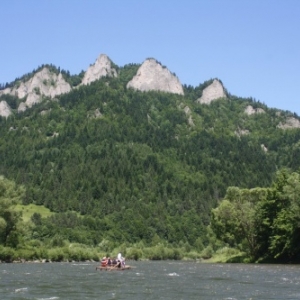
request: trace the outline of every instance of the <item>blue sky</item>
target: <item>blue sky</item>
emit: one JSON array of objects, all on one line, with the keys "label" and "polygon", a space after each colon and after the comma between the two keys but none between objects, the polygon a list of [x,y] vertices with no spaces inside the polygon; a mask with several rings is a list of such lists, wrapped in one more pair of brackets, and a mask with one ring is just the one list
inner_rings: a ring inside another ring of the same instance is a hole
[{"label": "blue sky", "polygon": [[120,66],[130,63],[142,63],[146,58],[154,57],[178,76],[181,83],[196,86],[211,78],[219,78],[230,93],[242,97],[252,97],[271,107],[292,111],[300,115],[300,99],[298,82],[300,84],[300,0],[77,0],[1,0],[0,13],[1,36],[0,53],[0,83],[10,82],[43,64],[50,63],[76,74],[88,68],[101,53],[107,54],[113,62]]}]

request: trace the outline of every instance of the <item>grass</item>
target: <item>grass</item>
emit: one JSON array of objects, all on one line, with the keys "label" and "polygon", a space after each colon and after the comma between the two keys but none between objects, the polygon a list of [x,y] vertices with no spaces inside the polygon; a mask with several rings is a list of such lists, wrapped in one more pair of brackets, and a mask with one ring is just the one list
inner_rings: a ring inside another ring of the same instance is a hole
[{"label": "grass", "polygon": [[245,253],[239,251],[239,250],[231,248],[225,247],[218,250],[213,254],[211,258],[203,260],[205,261],[203,262],[212,263],[243,263],[247,257]]},{"label": "grass", "polygon": [[43,219],[53,214],[49,209],[41,205],[40,206],[35,204],[23,205],[19,204],[15,206],[15,210],[17,211],[21,211],[22,213],[22,220],[26,222],[30,220],[32,215],[35,213],[39,213]]}]

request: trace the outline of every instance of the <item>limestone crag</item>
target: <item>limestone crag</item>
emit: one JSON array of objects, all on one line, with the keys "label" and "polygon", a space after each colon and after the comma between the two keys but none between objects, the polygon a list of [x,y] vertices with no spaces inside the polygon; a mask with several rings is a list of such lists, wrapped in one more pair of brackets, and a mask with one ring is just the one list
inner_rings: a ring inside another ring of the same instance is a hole
[{"label": "limestone crag", "polygon": [[177,77],[173,74],[165,67],[164,67],[158,62],[154,59],[151,58],[144,61],[138,70],[137,73],[127,85],[127,88],[131,88],[142,91],[160,91],[177,94],[183,95],[184,93],[182,85]]},{"label": "limestone crag", "polygon": [[285,123],[279,123],[279,125],[277,127],[281,129],[287,129],[300,128],[300,121],[297,119],[293,117],[288,117],[290,118],[287,118]]},{"label": "limestone crag", "polygon": [[103,115],[100,110],[101,109],[97,108],[92,112],[88,113],[88,117],[91,118],[97,118],[95,119],[103,117]]},{"label": "limestone crag", "polygon": [[222,84],[219,80],[215,79],[214,79],[212,83],[203,90],[202,95],[201,97],[196,100],[196,102],[203,104],[209,104],[213,101],[220,98],[226,98],[226,94]]},{"label": "limestone crag", "polygon": [[0,116],[8,118],[7,117],[10,115],[11,115],[12,111],[11,113],[11,108],[9,106],[6,101],[2,100],[4,101],[0,101]]},{"label": "limestone crag", "polygon": [[20,113],[26,111],[27,108],[25,103],[23,102],[21,102],[20,105],[19,105],[17,110],[19,114]]},{"label": "limestone crag", "polygon": [[42,94],[43,95],[53,98],[58,95],[70,92],[72,87],[63,79],[61,72],[58,76],[54,73],[50,72],[48,68],[43,68],[40,72],[36,73],[33,78],[23,85],[23,90],[19,91],[19,98],[25,97],[26,93],[28,95],[26,101],[26,106],[30,107],[34,104],[40,102]]},{"label": "limestone crag", "polygon": [[249,130],[245,129],[237,128],[238,129],[234,131],[234,132],[236,136],[241,137],[241,136],[250,134]]},{"label": "limestone crag", "polygon": [[195,126],[194,122],[193,121],[191,113],[191,109],[187,106],[185,106],[183,110],[184,110],[185,113],[188,117],[188,124],[193,127]]},{"label": "limestone crag", "polygon": [[0,90],[0,97],[2,95],[11,94],[11,88],[4,88],[6,89]]},{"label": "limestone crag", "polygon": [[89,84],[94,81],[106,76],[115,77],[117,77],[117,71],[113,68],[111,66],[111,61],[106,54],[101,54],[97,59],[95,63],[88,68],[82,80],[82,84],[85,85]]},{"label": "limestone crag", "polygon": [[244,112],[248,115],[258,114],[265,113],[265,112],[262,108],[258,108],[254,109],[251,105],[248,105],[245,110]]},{"label": "limestone crag", "polygon": [[19,112],[26,110],[26,107],[30,107],[36,103],[40,102],[43,96],[47,96],[52,98],[63,93],[67,93],[71,91],[71,87],[64,79],[61,73],[58,75],[52,72],[45,66],[41,71],[37,72],[32,78],[25,82],[22,82],[18,85],[12,88],[7,88],[2,91],[1,90],[2,94],[10,94],[17,97],[21,99],[27,96],[25,103],[25,107],[22,101],[18,109]]},{"label": "limestone crag", "polygon": [[268,152],[268,151],[267,147],[263,144],[261,144],[261,147],[264,152]]}]

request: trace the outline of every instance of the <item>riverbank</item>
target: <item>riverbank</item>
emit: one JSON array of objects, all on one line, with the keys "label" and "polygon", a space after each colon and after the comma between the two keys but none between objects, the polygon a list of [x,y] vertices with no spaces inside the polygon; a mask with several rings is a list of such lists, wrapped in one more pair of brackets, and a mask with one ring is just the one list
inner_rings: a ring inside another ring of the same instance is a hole
[{"label": "riverbank", "polygon": [[33,263],[70,262],[99,262],[104,256],[109,257],[116,257],[120,251],[128,260],[177,260],[188,261],[207,262],[214,263],[219,262],[223,263],[230,262],[245,262],[246,256],[237,250],[225,247],[214,252],[214,251],[204,249],[203,251],[199,252],[181,247],[173,247],[169,245],[165,246],[161,244],[150,247],[140,247],[129,245],[121,245],[112,249],[104,249],[101,247],[89,247],[85,245],[69,243],[61,247],[54,247],[50,248],[45,246],[36,247],[30,246],[15,249],[13,248],[0,246],[0,262],[13,263],[24,263],[28,262]]}]

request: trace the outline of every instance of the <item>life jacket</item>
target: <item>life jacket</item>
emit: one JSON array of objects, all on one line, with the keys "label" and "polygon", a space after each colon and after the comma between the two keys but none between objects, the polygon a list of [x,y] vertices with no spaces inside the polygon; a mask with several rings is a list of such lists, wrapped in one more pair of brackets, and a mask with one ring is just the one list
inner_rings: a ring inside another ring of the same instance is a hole
[{"label": "life jacket", "polygon": [[107,260],[106,259],[102,259],[101,262],[101,266],[103,267],[107,266]]}]

